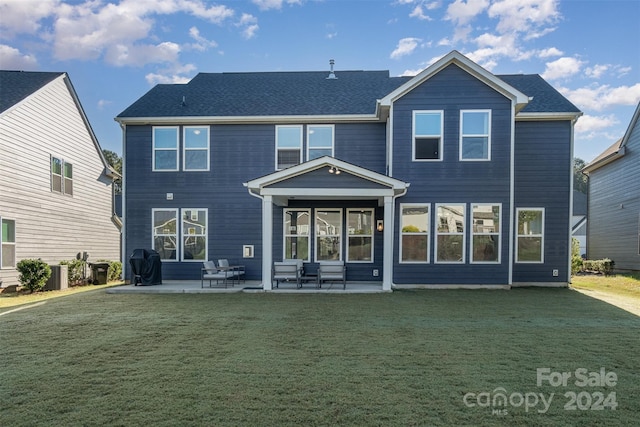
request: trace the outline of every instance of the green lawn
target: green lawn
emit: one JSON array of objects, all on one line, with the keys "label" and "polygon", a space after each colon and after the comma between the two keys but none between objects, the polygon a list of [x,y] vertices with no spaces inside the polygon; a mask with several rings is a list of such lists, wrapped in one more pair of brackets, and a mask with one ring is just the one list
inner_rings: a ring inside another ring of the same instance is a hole
[{"label": "green lawn", "polygon": [[579,289],[605,292],[617,295],[636,299],[640,299],[640,273],[634,274],[618,274],[610,276],[594,275],[578,275],[572,276],[572,287]]},{"label": "green lawn", "polygon": [[[277,294],[200,294],[138,295],[106,294],[103,289],[42,301],[37,306],[5,314],[12,308],[0,308],[0,424],[10,426],[113,426],[367,425],[572,426],[581,425],[636,426],[640,407],[640,317],[569,289],[515,289],[508,291],[458,290],[419,290],[367,295]],[[554,387],[546,381],[537,386],[537,368],[548,368],[552,377],[568,371],[567,384]],[[581,385],[582,368],[597,382],[601,368],[606,371],[609,386]],[[506,406],[492,403],[492,397],[502,391],[509,399]],[[546,411],[541,399],[552,400]]]}]

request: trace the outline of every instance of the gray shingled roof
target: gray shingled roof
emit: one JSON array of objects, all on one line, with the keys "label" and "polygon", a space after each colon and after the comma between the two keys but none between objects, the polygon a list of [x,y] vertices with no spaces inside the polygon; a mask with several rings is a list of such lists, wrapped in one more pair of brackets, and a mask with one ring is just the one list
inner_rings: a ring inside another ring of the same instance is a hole
[{"label": "gray shingled roof", "polygon": [[0,112],[3,112],[24,99],[44,86],[64,73],[61,72],[37,72],[15,71],[0,70]]},{"label": "gray shingled roof", "polygon": [[[118,118],[149,117],[182,117],[213,116],[222,117],[265,116],[345,115],[375,114],[376,102],[413,77],[390,77],[388,71],[336,71],[337,80],[327,79],[328,71],[318,72],[267,72],[245,73],[200,73],[186,84],[157,85],[121,113]],[[506,75],[497,77],[534,99],[524,108],[523,112],[579,112],[577,108],[538,75]]]}]

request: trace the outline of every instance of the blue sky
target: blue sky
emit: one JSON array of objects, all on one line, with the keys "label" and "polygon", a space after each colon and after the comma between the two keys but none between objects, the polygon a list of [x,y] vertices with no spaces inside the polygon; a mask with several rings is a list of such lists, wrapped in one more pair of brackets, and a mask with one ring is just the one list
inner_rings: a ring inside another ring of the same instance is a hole
[{"label": "blue sky", "polygon": [[525,73],[541,75],[585,113],[576,125],[575,156],[589,161],[622,136],[640,99],[640,1],[636,0],[309,0],[99,0],[77,1],[45,0],[0,0],[0,69],[40,71],[64,71],[69,74],[102,147],[121,153],[121,131],[113,118],[157,83],[185,83],[199,72],[328,70],[330,58],[336,60],[335,70],[389,70],[392,76],[415,74],[454,48],[495,74]]}]

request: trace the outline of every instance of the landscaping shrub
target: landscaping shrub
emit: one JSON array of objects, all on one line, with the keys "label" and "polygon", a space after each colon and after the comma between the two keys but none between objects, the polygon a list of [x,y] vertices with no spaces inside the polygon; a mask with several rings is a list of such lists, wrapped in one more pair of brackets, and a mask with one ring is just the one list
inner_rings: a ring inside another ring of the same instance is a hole
[{"label": "landscaping shrub", "polygon": [[606,258],[599,260],[583,260],[583,266],[582,271],[589,272],[601,273],[607,275],[613,274],[613,270],[615,263],[613,260]]},{"label": "landscaping shrub", "polygon": [[67,265],[68,269],[68,281],[70,285],[77,285],[84,284],[83,281],[85,275],[86,261],[79,259],[73,259],[68,261],[64,260],[59,263],[61,265]]},{"label": "landscaping shrub", "polygon": [[42,290],[51,275],[51,269],[49,265],[40,259],[22,259],[17,265],[17,269],[20,274],[18,278],[22,286],[28,289],[32,292]]},{"label": "landscaping shrub", "polygon": [[571,270],[572,274],[576,274],[582,270],[583,266],[583,260],[580,254],[580,246],[579,242],[576,238],[572,238],[572,251],[571,266]]}]

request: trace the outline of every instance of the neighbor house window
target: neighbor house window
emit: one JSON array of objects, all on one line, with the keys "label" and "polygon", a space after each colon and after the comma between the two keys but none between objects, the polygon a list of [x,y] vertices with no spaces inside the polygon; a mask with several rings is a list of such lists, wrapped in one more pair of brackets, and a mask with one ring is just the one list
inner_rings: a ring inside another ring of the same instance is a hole
[{"label": "neighbor house window", "polygon": [[153,160],[153,171],[178,171],[178,151],[179,143],[178,139],[179,134],[178,127],[153,127]]},{"label": "neighbor house window", "polygon": [[310,236],[310,232],[311,214],[309,209],[285,209],[284,214],[283,236],[284,238],[284,250],[283,259],[301,259],[305,261],[309,261],[310,245],[309,246]]},{"label": "neighbor house window", "polygon": [[334,125],[309,125],[307,128],[307,147],[308,151],[307,160],[312,160],[324,156],[333,156],[334,138]]},{"label": "neighbor house window", "polygon": [[315,260],[320,261],[341,260],[342,210],[340,209],[317,209],[315,213],[316,247]]},{"label": "neighbor house window", "polygon": [[544,256],[544,209],[540,208],[517,208],[517,232],[516,261],[526,263],[539,263],[543,262]]},{"label": "neighbor house window", "polygon": [[15,257],[15,246],[16,242],[15,235],[15,220],[2,219],[0,220],[2,231],[1,229],[0,250],[0,268],[16,268]]},{"label": "neighbor house window", "polygon": [[464,263],[465,255],[465,204],[448,204],[446,205],[436,205],[436,262],[445,263]]},{"label": "neighbor house window", "polygon": [[430,206],[422,204],[401,204],[401,227],[400,260],[404,263],[429,263],[429,235],[430,213]]},{"label": "neighbor house window", "polygon": [[276,126],[276,170],[285,169],[298,164],[302,163],[302,126],[294,125],[289,125],[285,126]]},{"label": "neighbor house window", "polygon": [[352,262],[373,262],[373,246],[374,224],[374,213],[373,209],[348,209],[347,214],[348,240],[347,243],[347,261]]},{"label": "neighbor house window", "polygon": [[184,127],[184,136],[183,171],[209,171],[209,146],[210,142],[209,137],[209,127]]},{"label": "neighbor house window", "polygon": [[159,253],[160,257],[163,261],[175,261],[179,258],[177,257],[178,247],[178,231],[177,226],[178,222],[178,209],[152,209],[153,233],[153,249]]},{"label": "neighbor house window", "polygon": [[207,252],[207,209],[191,208],[182,208],[182,261],[208,261]]},{"label": "neighbor house window", "polygon": [[52,191],[59,192],[64,194],[73,195],[73,168],[72,164],[56,157],[51,157],[51,187]]},{"label": "neighbor house window", "polygon": [[497,204],[493,205],[489,204],[477,204],[472,206],[472,225],[471,262],[482,263],[500,263],[500,236],[501,230],[500,225],[501,205]]},{"label": "neighbor house window", "polygon": [[462,110],[460,113],[460,160],[490,160],[491,142],[491,110]]},{"label": "neighbor house window", "polygon": [[442,160],[442,140],[443,118],[443,111],[413,111],[413,160]]}]

